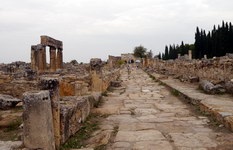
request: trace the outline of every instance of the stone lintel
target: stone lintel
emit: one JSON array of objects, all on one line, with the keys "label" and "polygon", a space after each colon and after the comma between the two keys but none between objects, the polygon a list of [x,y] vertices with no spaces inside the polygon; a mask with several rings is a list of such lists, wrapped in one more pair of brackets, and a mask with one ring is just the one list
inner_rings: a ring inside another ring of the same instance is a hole
[{"label": "stone lintel", "polygon": [[36,44],[38,45],[33,45],[31,46],[31,50],[33,50],[37,51],[43,49],[44,46],[41,44]]},{"label": "stone lintel", "polygon": [[41,44],[45,46],[49,46],[54,47],[57,49],[62,50],[63,49],[63,45],[62,41],[60,41],[45,35],[42,35],[41,38]]}]

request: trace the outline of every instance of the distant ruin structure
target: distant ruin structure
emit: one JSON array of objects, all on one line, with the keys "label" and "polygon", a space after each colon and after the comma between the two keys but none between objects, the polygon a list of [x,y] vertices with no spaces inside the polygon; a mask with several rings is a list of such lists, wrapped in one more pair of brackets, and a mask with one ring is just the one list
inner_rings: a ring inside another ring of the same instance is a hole
[{"label": "distant ruin structure", "polygon": [[[63,45],[62,41],[57,40],[45,35],[44,35],[40,37],[41,39],[41,43],[36,45],[32,45],[31,48],[31,69],[39,72],[43,72],[48,70],[52,72],[56,71],[57,69],[61,69],[63,66]],[[49,48],[50,54],[50,63],[49,68],[47,68],[46,59],[46,47],[47,45],[50,49]]]},{"label": "distant ruin structure", "polygon": [[125,61],[127,63],[134,63],[136,59],[134,55],[132,54],[134,53],[128,53],[124,54],[121,54],[121,60]]},{"label": "distant ruin structure", "polygon": [[110,68],[114,68],[119,66],[119,62],[121,61],[121,57],[119,56],[113,56],[109,55],[108,58],[108,63]]}]

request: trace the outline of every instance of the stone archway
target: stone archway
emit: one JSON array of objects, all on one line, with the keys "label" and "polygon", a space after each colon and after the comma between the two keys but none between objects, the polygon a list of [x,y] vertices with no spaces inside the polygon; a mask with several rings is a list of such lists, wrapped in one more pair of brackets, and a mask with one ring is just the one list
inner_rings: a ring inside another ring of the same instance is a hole
[{"label": "stone archway", "polygon": [[31,69],[39,72],[43,72],[47,70],[46,63],[46,46],[50,47],[49,48],[50,54],[50,64],[49,71],[53,72],[57,70],[57,69],[61,69],[63,66],[63,45],[62,41],[57,40],[45,35],[44,35],[40,37],[41,39],[41,43],[36,45],[32,45],[31,48]]}]

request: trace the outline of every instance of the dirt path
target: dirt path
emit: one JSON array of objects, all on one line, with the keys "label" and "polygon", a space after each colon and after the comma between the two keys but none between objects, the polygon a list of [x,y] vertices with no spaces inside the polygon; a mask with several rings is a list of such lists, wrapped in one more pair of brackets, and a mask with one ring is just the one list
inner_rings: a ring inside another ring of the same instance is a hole
[{"label": "dirt path", "polygon": [[228,150],[233,149],[233,134],[227,131],[228,130],[214,131],[209,125],[209,120],[206,116],[199,115],[190,110],[190,107],[172,94],[163,86],[149,78],[147,74],[141,70],[133,70],[128,77],[127,70],[123,70],[121,78],[123,86],[124,88],[120,88],[108,94],[102,106],[94,110],[94,111],[102,114],[106,116],[101,123],[100,129],[93,134],[93,138],[90,138],[88,147],[95,147],[99,145],[106,145],[101,149],[127,150],[131,149],[140,150],[140,149],[147,150],[212,150],[217,149]]}]

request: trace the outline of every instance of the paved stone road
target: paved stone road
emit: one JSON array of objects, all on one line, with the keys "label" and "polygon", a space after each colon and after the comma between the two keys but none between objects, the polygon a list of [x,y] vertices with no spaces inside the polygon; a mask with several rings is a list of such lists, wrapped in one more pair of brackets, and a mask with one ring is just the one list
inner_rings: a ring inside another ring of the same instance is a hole
[{"label": "paved stone road", "polygon": [[107,147],[107,149],[126,150],[132,149],[139,150],[141,149],[146,150],[193,150],[232,149],[231,145],[227,145],[232,138],[232,134],[227,132],[214,132],[208,125],[209,119],[204,116],[198,116],[191,111],[189,107],[173,95],[163,86],[149,78],[147,74],[141,70],[133,70],[129,76],[125,70],[124,70],[121,77],[123,84],[126,88],[124,93],[122,94],[120,88],[119,90],[109,94],[105,103],[99,110],[99,112],[110,114],[102,124],[103,132],[109,131],[110,132],[115,132],[115,135]]}]

